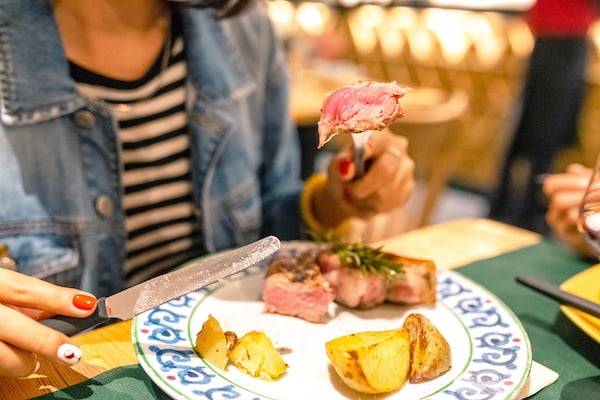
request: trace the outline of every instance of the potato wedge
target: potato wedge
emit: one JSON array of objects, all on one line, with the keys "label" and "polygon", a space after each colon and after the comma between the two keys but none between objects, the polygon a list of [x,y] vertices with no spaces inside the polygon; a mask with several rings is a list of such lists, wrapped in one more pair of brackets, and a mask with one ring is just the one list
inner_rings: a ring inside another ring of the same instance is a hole
[{"label": "potato wedge", "polygon": [[431,380],[447,372],[451,367],[451,350],[447,341],[444,337],[428,318],[421,314],[413,313],[408,316],[405,320],[403,326],[409,333],[411,345],[411,357],[409,377],[409,383],[418,383]]},{"label": "potato wedge", "polygon": [[326,343],[326,353],[335,371],[346,385],[359,392],[373,394],[384,393],[399,389],[404,385],[407,379],[410,365],[410,338],[408,332],[404,329],[363,332],[338,337]]},{"label": "potato wedge", "polygon": [[222,370],[224,370],[228,360],[227,355],[227,340],[219,322],[211,315],[209,315],[207,320],[203,323],[202,328],[197,335],[195,345],[195,349],[204,359]]},{"label": "potato wedge", "polygon": [[234,365],[250,375],[256,377],[269,381],[273,380],[277,378],[286,371],[287,365],[280,354],[274,346],[270,338],[262,332],[256,331],[252,331],[247,333],[237,340],[233,344],[228,354],[228,358]]}]

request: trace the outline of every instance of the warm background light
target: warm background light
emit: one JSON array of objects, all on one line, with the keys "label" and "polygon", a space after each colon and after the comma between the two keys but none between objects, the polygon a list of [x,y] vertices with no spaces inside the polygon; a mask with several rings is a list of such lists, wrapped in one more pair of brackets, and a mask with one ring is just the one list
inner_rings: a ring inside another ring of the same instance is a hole
[{"label": "warm background light", "polygon": [[378,41],[377,35],[374,28],[382,24],[385,17],[385,12],[382,7],[371,5],[365,5],[357,8],[349,14],[349,24],[348,24],[354,45],[358,54],[365,55],[371,54],[377,49]]},{"label": "warm background light", "polygon": [[295,9],[294,4],[286,0],[274,0],[268,2],[268,11],[270,19],[272,20],[276,29],[281,36],[286,39],[293,35],[296,31],[295,18]]},{"label": "warm background light", "polygon": [[[277,30],[284,40],[296,79],[312,75],[329,77],[333,80],[361,75],[377,80],[396,81],[411,87],[427,87],[440,89],[448,93],[462,91],[469,94],[469,108],[461,123],[463,133],[468,139],[455,177],[477,187],[484,188],[491,183],[495,176],[499,155],[506,145],[522,85],[522,81],[534,43],[534,38],[521,12],[531,6],[534,0],[422,0],[321,0],[268,0],[269,12]],[[590,29],[591,49],[588,76],[589,88],[581,128],[581,148],[600,148],[600,125],[595,111],[600,108],[600,21]],[[573,151],[568,160],[586,159],[586,155],[579,151]]]},{"label": "warm background light", "polygon": [[308,35],[316,36],[324,34],[331,18],[331,11],[329,7],[322,3],[312,2],[306,2],[300,4],[297,9],[297,22]]}]

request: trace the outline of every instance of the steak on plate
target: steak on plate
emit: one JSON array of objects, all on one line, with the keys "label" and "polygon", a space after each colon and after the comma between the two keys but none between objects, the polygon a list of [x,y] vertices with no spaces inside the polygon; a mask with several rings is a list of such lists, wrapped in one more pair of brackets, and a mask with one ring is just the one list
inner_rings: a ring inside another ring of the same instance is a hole
[{"label": "steak on plate", "polygon": [[411,258],[402,256],[394,255],[395,260],[402,265],[402,273],[387,277],[387,287],[386,300],[393,303],[410,304],[432,304],[436,302],[437,298],[437,275],[435,263],[431,260]]},{"label": "steak on plate", "polygon": [[317,262],[323,274],[335,292],[335,301],[348,307],[366,309],[374,307],[387,301],[402,304],[431,304],[437,301],[437,286],[436,267],[434,262],[430,260],[412,258],[391,254],[387,254],[391,259],[402,265],[401,272],[394,274],[366,272],[351,266],[344,265],[337,254],[330,251],[322,251],[317,258]]},{"label": "steak on plate", "polygon": [[262,297],[266,312],[282,314],[301,318],[310,322],[322,322],[329,310],[329,306],[334,299],[334,294],[332,289],[315,262],[314,256],[308,254],[300,257],[286,256],[278,257],[269,263],[263,284]]},{"label": "steak on plate", "polygon": [[338,255],[330,251],[322,251],[317,258],[317,263],[325,278],[333,289],[335,294],[335,301],[340,304],[353,308],[368,309],[384,302],[386,295],[386,279],[384,275],[380,274],[367,274],[355,268],[348,267],[343,265]]}]

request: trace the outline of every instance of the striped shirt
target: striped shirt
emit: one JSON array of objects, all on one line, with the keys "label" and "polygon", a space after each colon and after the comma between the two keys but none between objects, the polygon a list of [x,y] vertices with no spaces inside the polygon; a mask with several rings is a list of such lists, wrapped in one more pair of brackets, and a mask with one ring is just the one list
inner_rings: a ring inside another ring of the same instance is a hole
[{"label": "striped shirt", "polygon": [[173,25],[168,55],[163,50],[149,71],[139,79],[131,81],[121,81],[101,75],[70,62],[71,74],[81,94],[89,98],[102,100],[110,106],[118,123],[120,140],[122,146],[121,159],[123,168],[122,181],[126,231],[128,236],[126,261],[124,274],[127,285],[135,284],[164,272],[202,254],[200,242],[200,229],[195,217],[190,183],[189,142],[185,109],[186,92],[185,88],[186,66],[181,32]]}]

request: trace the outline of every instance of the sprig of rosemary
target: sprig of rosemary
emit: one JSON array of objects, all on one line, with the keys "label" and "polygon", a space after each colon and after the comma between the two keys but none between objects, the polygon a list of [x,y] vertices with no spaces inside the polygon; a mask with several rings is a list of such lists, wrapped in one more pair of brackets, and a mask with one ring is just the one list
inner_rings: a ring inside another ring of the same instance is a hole
[{"label": "sprig of rosemary", "polygon": [[323,234],[313,231],[309,231],[308,234],[313,241],[329,244],[334,252],[340,257],[341,262],[345,265],[359,270],[365,273],[394,275],[402,272],[402,264],[394,261],[390,255],[382,251],[382,247],[373,248],[369,247],[362,243],[345,243],[338,237],[330,233]]}]

